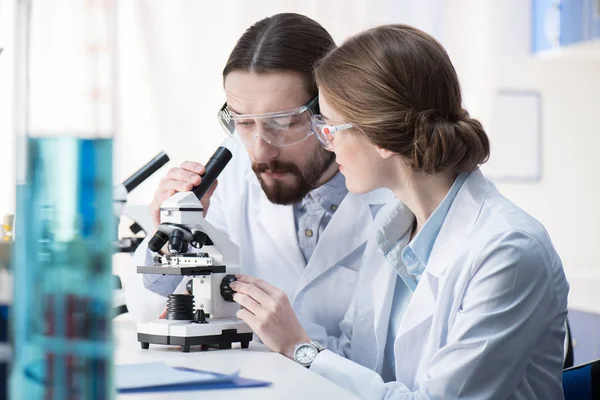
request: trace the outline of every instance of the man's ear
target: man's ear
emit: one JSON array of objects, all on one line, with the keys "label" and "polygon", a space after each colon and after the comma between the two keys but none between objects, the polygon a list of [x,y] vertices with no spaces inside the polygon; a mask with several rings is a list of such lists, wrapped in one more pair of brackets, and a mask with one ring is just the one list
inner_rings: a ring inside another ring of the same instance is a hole
[{"label": "man's ear", "polygon": [[398,154],[390,150],[376,146],[377,150],[382,158],[384,159],[388,159]]}]

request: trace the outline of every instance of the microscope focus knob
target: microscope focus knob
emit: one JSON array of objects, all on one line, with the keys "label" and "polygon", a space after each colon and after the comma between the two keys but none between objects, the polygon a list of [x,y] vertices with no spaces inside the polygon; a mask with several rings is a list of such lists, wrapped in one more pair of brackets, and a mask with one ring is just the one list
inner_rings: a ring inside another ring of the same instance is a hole
[{"label": "microscope focus knob", "polygon": [[187,283],[186,284],[186,290],[191,296],[193,293],[193,279],[189,279]]},{"label": "microscope focus knob", "polygon": [[235,276],[236,275],[226,275],[221,282],[220,287],[220,291],[222,296],[224,300],[229,302],[233,302],[233,296],[235,293],[233,289],[229,286],[229,284],[237,280]]}]

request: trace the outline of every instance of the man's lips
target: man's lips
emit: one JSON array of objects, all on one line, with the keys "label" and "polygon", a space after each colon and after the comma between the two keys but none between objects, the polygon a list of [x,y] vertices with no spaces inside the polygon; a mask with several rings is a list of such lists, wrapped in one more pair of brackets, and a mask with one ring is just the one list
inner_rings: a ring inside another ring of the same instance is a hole
[{"label": "man's lips", "polygon": [[275,178],[279,178],[289,173],[290,172],[280,171],[276,171],[267,170],[262,172],[262,174],[264,174],[269,177]]}]

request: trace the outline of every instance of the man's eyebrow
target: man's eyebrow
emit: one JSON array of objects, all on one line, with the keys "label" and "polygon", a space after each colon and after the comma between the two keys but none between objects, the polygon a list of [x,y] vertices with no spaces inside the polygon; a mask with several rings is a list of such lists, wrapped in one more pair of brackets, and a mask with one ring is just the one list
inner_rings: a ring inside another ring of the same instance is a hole
[{"label": "man's eyebrow", "polygon": [[227,105],[228,110],[232,113],[240,115],[242,115],[242,114],[233,109],[230,105]]}]

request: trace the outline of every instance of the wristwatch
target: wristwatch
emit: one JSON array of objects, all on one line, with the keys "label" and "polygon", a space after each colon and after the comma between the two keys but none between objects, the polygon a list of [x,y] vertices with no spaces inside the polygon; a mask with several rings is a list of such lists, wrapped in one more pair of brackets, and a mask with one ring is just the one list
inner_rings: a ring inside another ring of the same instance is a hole
[{"label": "wristwatch", "polygon": [[295,346],[293,354],[293,359],[298,363],[306,367],[310,367],[315,358],[316,358],[317,354],[325,349],[320,343],[311,340],[311,341],[304,343],[299,344]]}]

